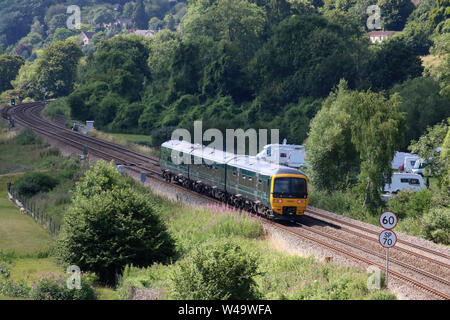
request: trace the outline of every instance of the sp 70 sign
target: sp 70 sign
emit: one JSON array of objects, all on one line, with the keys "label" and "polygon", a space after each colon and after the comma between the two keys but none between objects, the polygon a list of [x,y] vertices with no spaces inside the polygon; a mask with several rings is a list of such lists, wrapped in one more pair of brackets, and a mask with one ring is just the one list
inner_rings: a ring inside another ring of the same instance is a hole
[{"label": "sp 70 sign", "polygon": [[395,233],[393,231],[389,230],[385,230],[381,232],[379,236],[379,241],[382,246],[386,248],[389,248],[394,247],[397,241],[397,237]]}]

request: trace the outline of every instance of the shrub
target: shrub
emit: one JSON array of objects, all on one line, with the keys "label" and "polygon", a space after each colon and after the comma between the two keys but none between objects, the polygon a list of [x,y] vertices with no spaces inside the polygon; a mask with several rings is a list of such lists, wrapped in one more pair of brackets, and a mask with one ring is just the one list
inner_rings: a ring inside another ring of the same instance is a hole
[{"label": "shrub", "polygon": [[377,291],[373,293],[366,299],[371,300],[396,300],[397,298],[395,295],[395,294],[385,291]]},{"label": "shrub", "polygon": [[53,156],[55,157],[59,157],[61,154],[60,150],[57,148],[50,148],[44,151],[40,152],[40,158],[45,158]]},{"label": "shrub", "polygon": [[115,284],[117,275],[121,273],[126,264],[133,264],[140,267],[145,267],[157,262],[165,262],[175,255],[175,247],[174,242],[147,196],[136,192],[127,187],[123,189],[115,188],[105,191],[96,193],[90,197],[77,197],[65,215],[62,235],[58,242],[59,254],[63,261],[77,265],[83,270],[97,273],[101,283]]},{"label": "shrub", "polygon": [[11,256],[7,254],[3,253],[0,249],[0,279],[4,279],[9,278],[10,274],[10,266],[12,262]]},{"label": "shrub", "polygon": [[53,120],[54,120],[56,115],[64,115],[68,120],[70,117],[70,108],[67,102],[67,98],[60,98],[52,102],[45,107],[44,112]]},{"label": "shrub", "polygon": [[437,243],[441,243],[446,245],[450,245],[450,216],[447,208],[434,208],[423,217],[424,225],[423,229],[423,233],[426,239],[431,240]]},{"label": "shrub", "polygon": [[173,272],[170,277],[171,288],[170,297],[177,299],[213,300],[222,299],[232,299],[236,300],[253,299],[257,299],[260,295],[255,282],[254,277],[258,275],[259,257],[254,254],[243,251],[240,246],[227,241],[208,245],[204,245],[194,250],[192,254],[185,260],[180,262]]},{"label": "shrub", "polygon": [[17,282],[17,283],[12,280],[8,280],[4,279],[6,280],[0,280],[0,294],[6,296],[13,297],[17,297],[28,298],[30,294],[31,290],[32,289],[23,282]]},{"label": "shrub", "polygon": [[38,283],[33,286],[31,293],[31,298],[34,300],[96,300],[96,294],[93,288],[87,280],[82,278],[81,281],[81,289],[75,289],[77,288],[69,289],[67,286],[66,279],[63,277],[55,278],[57,277],[48,277],[41,279]]},{"label": "shrub", "polygon": [[58,183],[57,179],[47,174],[39,172],[30,172],[32,173],[27,173],[16,181],[13,186],[13,191],[17,192],[21,196],[26,197],[30,197],[40,192],[47,192],[54,188]]},{"label": "shrub", "polygon": [[388,206],[389,210],[395,212],[399,218],[412,217],[419,216],[428,211],[431,205],[433,194],[430,190],[425,189],[418,192],[408,191],[401,191],[389,201]]},{"label": "shrub", "polygon": [[15,144],[22,145],[41,144],[42,144],[42,139],[34,134],[34,132],[29,128],[25,128],[22,132],[15,137],[14,142]]}]

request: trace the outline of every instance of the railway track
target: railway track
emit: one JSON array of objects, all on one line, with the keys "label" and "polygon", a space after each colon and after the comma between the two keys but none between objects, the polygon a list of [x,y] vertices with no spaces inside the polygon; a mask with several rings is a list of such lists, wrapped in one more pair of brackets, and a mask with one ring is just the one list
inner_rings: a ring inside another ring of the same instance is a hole
[{"label": "railway track", "polygon": [[[23,104],[14,108],[16,123],[29,127],[37,133],[62,142],[78,150],[83,150],[87,145],[91,154],[108,161],[114,160],[116,164],[126,164],[128,169],[137,173],[145,172],[151,177],[186,192],[190,192],[210,202],[221,203],[217,200],[190,190],[176,184],[167,183],[162,177],[157,158],[109,142],[68,130],[41,118],[40,113],[46,103],[39,102],[35,103]],[[352,258],[363,263],[376,266],[385,271],[385,266],[380,261],[383,257],[381,253],[362,245],[352,243],[344,237],[334,235],[303,224],[286,225],[267,220],[266,222],[276,227]],[[391,265],[396,266],[396,270],[390,270],[391,275],[425,290],[442,299],[450,300],[450,281],[445,278],[398,259],[390,259]],[[306,218],[330,224],[336,224],[341,232],[363,239],[368,242],[378,242],[378,238],[370,235],[378,235],[376,231],[356,225],[341,219],[335,218],[320,212],[316,209],[308,209]],[[450,256],[440,252],[402,240],[398,242],[406,247],[415,248],[416,252],[397,245],[395,250],[435,265],[447,276],[450,269],[450,263],[442,262],[442,258],[450,262]],[[2,110],[2,118],[11,112],[11,106]],[[417,252],[420,251],[436,257],[431,257]],[[444,288],[440,290],[433,288],[433,286]],[[414,279],[419,277],[421,281]],[[435,258],[440,256],[441,260]],[[407,272],[410,276],[405,275]]]}]

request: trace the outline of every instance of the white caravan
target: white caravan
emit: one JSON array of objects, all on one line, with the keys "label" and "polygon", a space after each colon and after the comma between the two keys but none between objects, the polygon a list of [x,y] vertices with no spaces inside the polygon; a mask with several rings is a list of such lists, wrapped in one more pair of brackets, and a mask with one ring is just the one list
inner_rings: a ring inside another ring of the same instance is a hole
[{"label": "white caravan", "polygon": [[423,176],[424,170],[427,164],[427,161],[425,159],[419,158],[421,159],[416,160],[415,164],[412,170],[412,173],[418,174],[422,176]]},{"label": "white caravan", "polygon": [[416,161],[420,158],[416,155],[411,155],[413,156],[409,156],[405,157],[404,161],[401,167],[401,168],[398,169],[401,171],[403,171],[407,173],[412,173],[412,169],[414,168]]},{"label": "white caravan", "polygon": [[393,173],[392,178],[391,184],[385,184],[384,192],[392,193],[396,193],[399,191],[411,190],[414,191],[419,191],[422,189],[426,188],[424,181],[422,176],[418,174],[408,173]]},{"label": "white caravan", "polygon": [[277,163],[277,162],[281,165],[290,166],[288,167],[298,168],[306,165],[305,159],[305,155],[306,151],[304,146],[299,145],[277,144],[270,144],[265,146],[261,152],[256,155],[257,159],[272,163]]}]

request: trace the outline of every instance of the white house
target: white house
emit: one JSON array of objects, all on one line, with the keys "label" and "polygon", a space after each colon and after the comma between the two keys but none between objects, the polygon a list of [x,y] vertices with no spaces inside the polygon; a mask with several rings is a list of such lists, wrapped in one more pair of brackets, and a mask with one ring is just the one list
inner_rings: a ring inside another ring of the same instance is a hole
[{"label": "white house", "polygon": [[396,33],[396,31],[372,31],[368,33],[369,38],[372,43],[376,43],[376,42],[380,43],[385,40],[389,37]]}]

